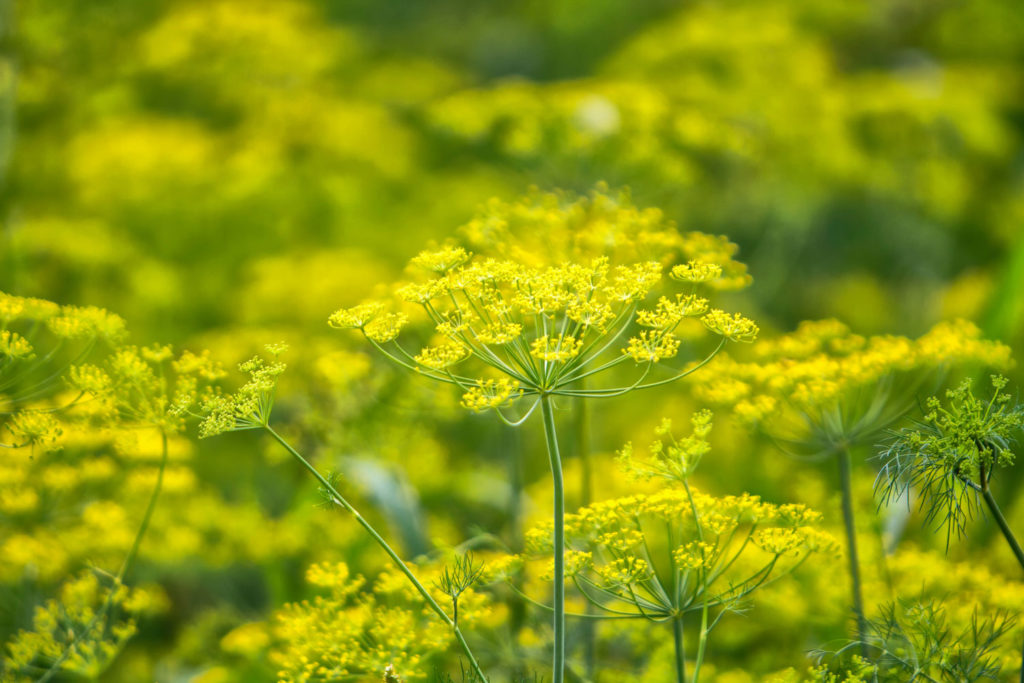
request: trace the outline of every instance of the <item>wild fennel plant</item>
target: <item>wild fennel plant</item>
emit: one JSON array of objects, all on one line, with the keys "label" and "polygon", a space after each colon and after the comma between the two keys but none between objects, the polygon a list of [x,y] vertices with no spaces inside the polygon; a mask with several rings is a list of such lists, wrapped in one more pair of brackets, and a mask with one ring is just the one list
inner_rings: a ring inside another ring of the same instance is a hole
[{"label": "wild fennel plant", "polygon": [[[568,576],[582,596],[608,619],[645,619],[654,623],[672,624],[675,683],[698,683],[711,632],[726,614],[743,608],[754,591],[796,569],[813,553],[836,553],[837,546],[831,537],[817,528],[822,516],[800,504],[772,505],[750,495],[713,497],[693,489],[689,479],[710,446],[705,439],[711,427],[711,413],[703,410],[692,418],[693,434],[676,440],[666,419],[659,428],[648,458],[640,459],[628,445],[618,457],[624,471],[635,478],[660,480],[665,486],[658,491],[593,503],[566,517]],[[699,614],[698,646],[692,678],[687,679],[683,629],[689,615]],[[527,555],[550,556],[552,544],[549,524],[529,531]]]},{"label": "wild fennel plant", "polygon": [[[463,391],[462,404],[473,411],[493,410],[509,425],[522,424],[540,407],[553,482],[554,624],[553,683],[563,682],[565,663],[565,545],[563,477],[554,403],[557,398],[585,399],[608,398],[677,381],[704,366],[728,341],[749,342],[755,338],[759,328],[743,316],[712,308],[697,288],[723,275],[721,265],[693,260],[670,268],[670,278],[682,284],[685,290],[661,296],[650,308],[640,308],[662,277],[663,264],[655,260],[612,266],[607,257],[555,266],[533,267],[515,261],[489,258],[477,261],[462,247],[451,246],[417,255],[410,266],[434,274],[430,279],[398,285],[395,302],[372,301],[335,312],[328,323],[335,328],[360,330],[369,341],[395,363],[431,379],[456,386]],[[676,356],[682,341],[676,332],[696,320],[719,338],[717,346],[701,360],[657,374],[666,361]],[[429,325],[427,339],[437,335],[441,341],[410,351],[398,337],[415,314]],[[606,388],[594,385],[598,375],[608,375],[619,365],[633,368],[631,381]],[[522,400],[529,404],[516,418],[505,414],[512,403]],[[476,362],[476,370],[455,369],[471,359]],[[407,313],[402,303],[420,307]]]}]

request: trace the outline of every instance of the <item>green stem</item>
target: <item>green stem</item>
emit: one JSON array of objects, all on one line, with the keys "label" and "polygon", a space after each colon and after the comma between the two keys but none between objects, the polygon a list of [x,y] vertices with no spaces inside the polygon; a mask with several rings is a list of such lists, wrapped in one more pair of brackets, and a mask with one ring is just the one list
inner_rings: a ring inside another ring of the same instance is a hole
[{"label": "green stem", "polygon": [[867,629],[866,619],[864,614],[859,560],[858,555],[852,491],[851,458],[848,447],[843,447],[837,453],[842,502],[842,509],[847,545],[848,565],[851,584],[852,606],[857,624],[857,633],[862,656],[867,657],[867,646],[865,640]]},{"label": "green stem", "polygon": [[702,610],[701,628],[699,638],[698,650],[695,665],[694,673],[692,683],[698,683],[700,671],[705,654],[708,637],[708,615],[709,609],[707,603],[705,603]]},{"label": "green stem", "polygon": [[988,486],[985,486],[982,492],[983,497],[1003,535],[1019,564],[1024,570],[1024,551],[1009,526]]},{"label": "green stem", "polygon": [[[581,399],[576,402],[576,419],[575,424],[576,450],[580,463],[581,481],[580,506],[588,506],[593,500],[593,466],[590,447],[590,404],[586,399]],[[594,680],[596,676],[596,644],[598,621],[587,619],[580,625],[584,651],[585,671],[589,680]],[[595,615],[595,608],[588,600],[584,611],[589,615]],[[584,389],[586,380],[582,380],[581,385]]]},{"label": "green stem", "polygon": [[685,653],[683,637],[683,626],[682,615],[673,618],[673,627],[676,679],[677,683],[684,683],[686,678],[685,659]]},{"label": "green stem", "polygon": [[[161,460],[158,470],[157,477],[139,528],[134,538],[131,546],[115,578],[107,598],[101,607],[80,633],[87,634],[91,632],[93,627],[105,619],[112,608],[115,596],[137,556],[143,538],[147,531],[156,506],[157,500],[161,492],[164,473],[167,465],[169,451],[167,433],[161,429],[162,449]],[[72,654],[77,644],[78,636],[77,633],[68,646],[41,677],[35,683],[46,683],[59,673],[62,665]]]},{"label": "green stem", "polygon": [[268,425],[263,425],[264,429],[286,450],[306,468],[329,494],[333,501],[350,513],[363,528],[389,556],[394,564],[405,576],[416,589],[427,604],[452,630],[477,676],[484,682],[488,680],[482,671],[466,640],[455,622],[436,601],[419,581],[401,558],[375,529],[336,489],[314,466]]},{"label": "green stem", "polygon": [[554,642],[552,683],[563,683],[565,662],[565,601],[564,556],[565,543],[564,526],[564,500],[563,477],[550,394],[542,394],[541,401],[545,433],[552,474],[554,492],[553,511],[554,541],[554,581],[553,616]]},{"label": "green stem", "polygon": [[[998,526],[1020,565],[1024,570],[1024,552],[1014,533],[1010,528],[989,487],[987,478],[983,469],[982,471],[982,493],[983,497]],[[1022,650],[1022,655],[1020,677],[1021,683],[1024,683],[1024,650]]]}]

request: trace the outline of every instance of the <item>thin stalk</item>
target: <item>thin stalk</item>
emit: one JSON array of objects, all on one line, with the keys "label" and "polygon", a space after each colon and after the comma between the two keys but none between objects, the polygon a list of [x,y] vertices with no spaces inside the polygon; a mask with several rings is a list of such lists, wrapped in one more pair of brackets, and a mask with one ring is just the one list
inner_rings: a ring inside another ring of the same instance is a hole
[{"label": "thin stalk", "polygon": [[686,678],[685,659],[685,653],[683,637],[683,626],[682,615],[673,618],[674,651],[675,655],[675,670],[677,683],[685,683]]},{"label": "thin stalk", "polygon": [[698,683],[700,671],[705,654],[708,637],[708,619],[709,605],[705,603],[702,610],[701,629],[699,637],[698,651],[696,658],[693,678],[691,683]]},{"label": "thin stalk", "polygon": [[333,501],[349,512],[364,529],[388,555],[396,566],[416,589],[427,604],[452,630],[472,668],[482,682],[487,680],[461,631],[455,622],[436,601],[419,581],[396,552],[376,530],[335,488],[318,470],[271,427],[264,423],[263,428],[287,451],[304,466],[330,495]]},{"label": "thin stalk", "polygon": [[[141,523],[130,548],[114,580],[107,598],[101,607],[80,633],[85,634],[89,633],[96,624],[105,619],[113,606],[113,602],[117,592],[135,561],[143,538],[149,527],[156,505],[157,500],[161,492],[164,473],[167,465],[169,451],[167,433],[161,429],[162,454],[156,481],[152,491]],[[71,655],[77,645],[78,635],[77,633],[69,645],[39,679],[35,683],[47,683],[60,672],[60,667]]]},{"label": "thin stalk", "polygon": [[[575,423],[576,451],[580,461],[581,478],[580,483],[581,490],[580,501],[581,506],[588,506],[592,502],[593,494],[593,465],[590,449],[590,406],[588,400],[582,399],[576,402],[576,418]],[[596,641],[597,621],[587,620],[581,625],[584,648],[584,658],[586,675],[589,680],[593,680],[596,676]],[[589,615],[594,614],[594,606],[588,601],[584,611]]]},{"label": "thin stalk", "polygon": [[553,502],[554,550],[554,577],[553,616],[554,642],[552,683],[563,683],[565,663],[565,602],[564,559],[565,540],[564,525],[564,499],[563,476],[551,399],[550,394],[542,394],[541,399],[545,435],[551,468],[554,492]]},{"label": "thin stalk", "polygon": [[857,624],[857,634],[862,656],[868,657],[866,641],[867,626],[864,614],[859,560],[858,555],[852,491],[851,458],[848,447],[843,447],[836,452],[838,463],[844,524],[847,544],[848,566],[851,584],[852,604]]}]

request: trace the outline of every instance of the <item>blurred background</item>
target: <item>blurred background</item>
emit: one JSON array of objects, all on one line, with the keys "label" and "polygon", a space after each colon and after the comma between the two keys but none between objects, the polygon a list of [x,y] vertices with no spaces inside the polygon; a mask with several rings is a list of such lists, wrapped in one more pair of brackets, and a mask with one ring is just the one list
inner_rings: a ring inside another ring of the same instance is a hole
[{"label": "blurred background", "polygon": [[[448,393],[395,372],[350,337],[326,330],[326,317],[396,278],[411,255],[456,231],[492,196],[512,201],[533,186],[586,192],[600,181],[630,189],[637,205],[660,207],[681,229],[728,235],[755,281],[733,304],[770,331],[792,330],[800,320],[837,316],[858,332],[918,335],[939,320],[962,316],[1019,350],[1024,330],[1024,19],[1018,0],[632,0],[517,0],[506,2],[367,0],[119,0],[51,2],[3,0],[0,14],[0,291],[108,308],[127,319],[134,342],[206,348],[231,367],[269,341],[293,343],[278,417],[326,466],[343,470],[364,503],[401,537],[410,556],[479,532],[509,533],[507,482],[521,476],[542,513],[547,499],[545,460],[527,455],[521,472],[505,464],[507,450],[540,446],[536,429],[513,435],[487,420],[465,416]],[[317,507],[314,487],[267,444],[242,434],[195,446],[182,443],[180,487],[161,508],[139,572],[169,598],[113,669],[110,680],[262,680],[271,670],[251,652],[224,652],[220,637],[303,595],[302,571],[314,559],[341,557],[371,573],[382,561],[350,525]],[[53,540],[30,577],[25,559],[5,561],[1,637],[24,627],[33,607],[67,572],[118,552],[67,548],[83,521],[46,515],[5,519],[6,530]],[[803,468],[798,482],[778,463],[728,469],[757,447],[724,427],[722,469],[709,469],[707,488],[730,494],[746,489],[780,500],[829,471]],[[673,411],[683,423],[693,401],[679,389],[652,394],[645,406],[604,406],[593,448],[607,454]],[[113,479],[108,488],[71,493],[60,502],[69,511],[102,502],[121,507],[129,530],[145,496],[126,501]],[[748,654],[741,633],[733,644],[737,666],[766,671],[795,663],[771,659],[770,646]],[[834,626],[786,642],[795,657]],[[865,466],[866,507],[873,473]]]}]

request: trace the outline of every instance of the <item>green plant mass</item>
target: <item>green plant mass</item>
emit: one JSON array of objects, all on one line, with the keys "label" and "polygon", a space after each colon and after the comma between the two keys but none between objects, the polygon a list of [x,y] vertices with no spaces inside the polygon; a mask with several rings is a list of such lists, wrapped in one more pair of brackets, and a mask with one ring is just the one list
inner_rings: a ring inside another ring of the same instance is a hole
[{"label": "green plant mass", "polygon": [[955,2],[783,0],[500,3],[183,0],[47,3],[0,0],[0,682],[382,683],[867,683],[1024,681],[1024,475],[1022,471],[1024,298],[1024,20],[1015,0]]}]

